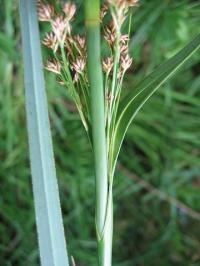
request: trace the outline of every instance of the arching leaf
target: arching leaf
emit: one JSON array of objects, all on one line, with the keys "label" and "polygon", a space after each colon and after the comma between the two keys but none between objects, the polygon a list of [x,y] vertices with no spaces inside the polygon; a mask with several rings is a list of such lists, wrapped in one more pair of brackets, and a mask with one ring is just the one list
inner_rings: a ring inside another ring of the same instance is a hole
[{"label": "arching leaf", "polygon": [[112,168],[114,168],[118,154],[127,130],[130,124],[136,115],[139,110],[155,91],[179,69],[183,63],[187,61],[200,46],[200,33],[188,44],[179,52],[174,56],[159,66],[148,76],[132,91],[123,99],[119,106],[116,123],[112,140],[111,147],[111,153],[110,164]]}]

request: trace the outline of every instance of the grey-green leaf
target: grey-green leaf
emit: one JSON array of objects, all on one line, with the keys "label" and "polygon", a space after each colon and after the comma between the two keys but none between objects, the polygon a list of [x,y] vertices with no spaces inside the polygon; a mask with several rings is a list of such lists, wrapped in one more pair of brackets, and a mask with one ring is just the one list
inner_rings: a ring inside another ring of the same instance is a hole
[{"label": "grey-green leaf", "polygon": [[20,0],[20,12],[22,39],[23,48],[25,83],[26,105],[27,118],[30,155],[34,201],[36,216],[36,221],[39,241],[39,245],[41,261],[41,265],[46,266],[69,266],[68,260],[61,212],[55,168],[50,130],[46,96],[44,84],[43,70],[41,56],[39,34],[35,0]]},{"label": "grey-green leaf", "polygon": [[120,148],[126,132],[130,124],[140,109],[149,98],[167,79],[171,77],[174,73],[185,61],[189,59],[192,55],[200,46],[200,34],[196,37],[179,52],[174,56],[155,69],[151,74],[147,77],[132,91],[124,98],[120,104],[118,111],[117,119],[111,145],[112,149],[111,154],[112,155],[110,163],[113,169],[114,168]]}]

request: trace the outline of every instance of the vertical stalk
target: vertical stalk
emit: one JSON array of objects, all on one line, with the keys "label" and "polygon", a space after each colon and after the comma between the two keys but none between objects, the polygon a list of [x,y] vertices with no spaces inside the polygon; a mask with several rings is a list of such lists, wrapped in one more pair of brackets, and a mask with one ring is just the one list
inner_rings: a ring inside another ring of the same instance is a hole
[{"label": "vertical stalk", "polygon": [[94,156],[95,165],[96,187],[96,225],[97,239],[99,258],[99,266],[111,266],[112,234],[112,192],[110,188],[109,189],[107,166],[107,156],[106,139],[104,109],[104,99],[103,78],[101,64],[100,37],[100,21],[99,17],[100,13],[100,0],[85,0],[85,19],[87,34],[87,53],[88,57],[87,62],[90,87],[91,102],[90,106],[91,108],[92,130],[92,136]]}]

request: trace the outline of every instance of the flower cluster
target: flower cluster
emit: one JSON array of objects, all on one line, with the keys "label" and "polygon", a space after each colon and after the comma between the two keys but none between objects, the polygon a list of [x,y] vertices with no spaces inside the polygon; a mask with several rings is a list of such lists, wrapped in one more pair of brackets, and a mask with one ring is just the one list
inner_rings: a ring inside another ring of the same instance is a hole
[{"label": "flower cluster", "polygon": [[[87,55],[86,50],[86,39],[84,35],[74,35],[72,27],[74,16],[76,12],[76,8],[75,4],[69,1],[60,6],[59,11],[52,5],[40,0],[37,3],[38,13],[38,17],[40,21],[49,23],[51,27],[51,31],[47,33],[42,41],[43,45],[44,45],[53,51],[52,56],[47,61],[45,68],[57,75],[57,81],[61,84],[67,87],[77,107],[84,125],[87,131],[90,122],[89,107],[89,87],[87,75],[86,64]],[[128,50],[129,34],[121,34],[121,28],[123,23],[129,15],[129,8],[138,4],[138,0],[105,0],[101,7],[100,18],[102,25],[103,37],[109,48],[110,54],[102,58],[102,68],[105,75],[105,104],[107,109],[106,117],[108,118],[114,102],[120,96],[121,88],[121,84],[125,73],[132,63],[132,60],[129,55]],[[105,16],[106,18],[104,23]]]},{"label": "flower cluster", "polygon": [[[50,58],[47,62],[46,68],[51,71],[57,74],[61,74],[62,66],[64,66],[63,62],[67,60],[71,72],[75,71],[73,79],[76,83],[79,78],[79,74],[83,73],[85,66],[86,60],[85,37],[81,37],[80,35],[72,36],[71,31],[71,23],[76,11],[76,7],[73,3],[69,2],[63,4],[61,14],[56,12],[54,7],[39,0],[37,4],[38,10],[38,17],[40,21],[45,21],[50,23],[52,31],[47,33],[42,42],[45,46],[53,50],[54,58]],[[65,52],[61,56],[61,50]],[[61,59],[64,55],[66,60]]]},{"label": "flower cluster", "polygon": [[[106,117],[106,126],[108,130],[112,121],[116,119],[116,110],[117,110],[121,93],[122,83],[125,73],[130,67],[132,63],[132,58],[130,58],[128,46],[129,42],[129,34],[125,33],[126,34],[122,33],[122,27],[124,22],[130,15],[130,8],[138,4],[138,0],[108,0],[101,6],[101,12],[100,16],[103,26],[103,36],[109,48],[110,54],[102,59],[102,67],[105,74],[105,95]],[[109,18],[109,21],[105,26],[104,21],[104,17],[106,22]]]}]

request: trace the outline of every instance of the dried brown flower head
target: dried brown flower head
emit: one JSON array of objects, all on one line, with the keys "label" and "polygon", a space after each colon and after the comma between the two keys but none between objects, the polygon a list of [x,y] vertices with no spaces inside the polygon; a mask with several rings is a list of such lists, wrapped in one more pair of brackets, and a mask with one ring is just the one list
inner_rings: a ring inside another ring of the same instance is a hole
[{"label": "dried brown flower head", "polygon": [[128,53],[128,45],[126,44],[120,44],[119,49],[119,53],[122,55],[127,55]]},{"label": "dried brown flower head", "polygon": [[85,49],[86,39],[84,36],[76,35],[75,37],[74,35],[74,40],[75,40],[77,44],[81,49]]},{"label": "dried brown flower head", "polygon": [[116,31],[114,27],[112,27],[108,26],[110,27],[105,27],[104,33],[104,37],[107,42],[108,42],[109,46],[113,48],[115,44],[116,36]]},{"label": "dried brown flower head", "polygon": [[86,55],[86,41],[85,36],[76,35],[73,37],[72,44],[73,45],[74,45],[80,56],[80,57],[84,57],[85,59]]},{"label": "dried brown flower head", "polygon": [[73,39],[69,36],[67,36],[64,43],[65,49],[68,56],[72,55],[73,53],[72,49]]},{"label": "dried brown flower head", "polygon": [[130,57],[127,53],[126,55],[122,55],[120,58],[120,65],[123,72],[124,72],[131,66],[132,62],[132,58],[130,58]]},{"label": "dried brown flower head", "polygon": [[64,44],[66,36],[66,34],[71,32],[71,28],[68,20],[62,16],[58,16],[51,22],[52,30],[56,36],[60,44]]},{"label": "dried brown flower head", "polygon": [[71,3],[72,2],[68,2],[64,4],[62,9],[63,9],[64,14],[65,12],[65,16],[68,20],[69,21],[72,19],[76,11],[76,7],[75,4]]},{"label": "dried brown flower head", "polygon": [[103,59],[102,64],[103,70],[108,76],[109,74],[112,69],[114,62],[114,58],[112,57],[107,57]]},{"label": "dried brown flower head", "polygon": [[109,6],[108,8],[108,3],[104,3],[101,7],[100,12],[100,17],[101,21],[102,21],[104,17],[107,13]]},{"label": "dried brown flower head", "polygon": [[73,80],[74,82],[78,82],[80,74],[83,74],[85,67],[86,63],[85,58],[81,57],[77,57],[74,62],[71,63],[71,67],[70,65],[73,75]]},{"label": "dried brown flower head", "polygon": [[120,32],[120,29],[123,23],[127,16],[127,13],[130,7],[135,6],[137,5],[138,1],[139,0],[107,0],[107,1],[110,5],[114,7],[112,11],[111,12],[112,17],[115,27],[118,32]]},{"label": "dried brown flower head", "polygon": [[46,63],[45,68],[49,71],[54,72],[56,74],[60,74],[61,68],[60,63],[56,60],[52,58],[49,58]]},{"label": "dried brown flower head", "polygon": [[71,68],[77,72],[77,73],[82,74],[84,70],[86,63],[85,59],[82,57],[78,57],[73,63],[72,61]]},{"label": "dried brown flower head", "polygon": [[58,45],[58,41],[54,33],[52,32],[48,33],[46,33],[45,37],[42,42],[43,44],[49,48],[50,48],[55,52],[57,51]]},{"label": "dried brown flower head", "polygon": [[41,21],[51,21],[52,17],[53,17],[55,12],[54,13],[54,8],[53,6],[49,4],[45,4],[44,2],[40,1],[38,1],[37,4],[38,19]]},{"label": "dried brown flower head", "polygon": [[127,34],[122,34],[120,37],[120,43],[125,44],[129,41],[129,35]]}]

